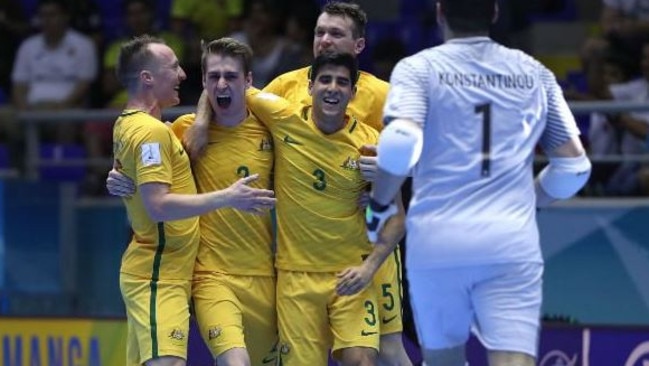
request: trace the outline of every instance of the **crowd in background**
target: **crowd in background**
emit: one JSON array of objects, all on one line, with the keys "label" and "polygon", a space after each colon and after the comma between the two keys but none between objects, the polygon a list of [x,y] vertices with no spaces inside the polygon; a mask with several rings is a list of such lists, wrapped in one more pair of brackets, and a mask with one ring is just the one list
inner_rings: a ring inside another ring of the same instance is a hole
[{"label": "crowd in background", "polygon": [[[188,78],[181,87],[181,104],[194,106],[201,90],[200,63],[201,42],[229,35],[248,44],[254,50],[253,71],[255,86],[262,87],[280,73],[310,64],[312,55],[313,26],[323,0],[120,0],[0,0],[0,36],[4,43],[0,55],[0,108],[14,111],[83,108],[122,108],[126,95],[114,76],[119,43],[133,36],[147,33],[162,37],[179,56]],[[600,32],[585,41],[581,50],[575,50],[582,62],[581,83],[565,84],[567,99],[639,101],[649,100],[649,0],[602,0]],[[360,59],[361,67],[387,80],[394,65],[399,59],[420,49],[438,44],[441,40],[435,23],[434,0],[401,0],[402,20],[389,25],[369,20],[368,49]],[[617,155],[639,157],[646,156],[649,114],[642,112],[614,114],[593,113],[581,124],[584,141],[592,156]],[[500,5],[500,18],[493,28],[493,37],[504,44],[531,52],[530,29],[534,17],[562,12],[572,0],[502,1]],[[584,194],[613,196],[646,195],[649,191],[649,171],[641,158],[621,163],[596,164],[592,181]],[[111,157],[111,123],[87,123],[82,127],[64,123],[41,126],[41,141],[46,143],[79,145],[88,158]],[[7,117],[2,117],[0,140],[11,156],[12,165],[20,167],[24,152],[24,130]],[[101,194],[106,167],[88,168],[84,182],[87,194]]]}]

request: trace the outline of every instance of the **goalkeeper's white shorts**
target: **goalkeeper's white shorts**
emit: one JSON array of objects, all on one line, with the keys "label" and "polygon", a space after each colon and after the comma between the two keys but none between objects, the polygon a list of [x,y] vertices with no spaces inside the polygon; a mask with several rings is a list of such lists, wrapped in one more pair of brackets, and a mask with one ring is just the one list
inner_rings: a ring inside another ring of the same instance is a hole
[{"label": "goalkeeper's white shorts", "polygon": [[542,281],[543,265],[539,263],[515,263],[419,270],[408,270],[407,274],[412,307],[420,343],[426,349],[432,350],[455,347],[464,344],[468,339],[472,328],[485,347],[490,350],[520,352],[536,357],[540,325],[540,316],[542,297]]}]

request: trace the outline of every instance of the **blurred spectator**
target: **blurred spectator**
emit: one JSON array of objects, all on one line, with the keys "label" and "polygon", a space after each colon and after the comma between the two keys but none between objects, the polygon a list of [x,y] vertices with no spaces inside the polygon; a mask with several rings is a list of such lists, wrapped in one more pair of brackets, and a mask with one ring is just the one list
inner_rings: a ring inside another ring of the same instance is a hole
[{"label": "blurred spectator", "polygon": [[15,114],[8,103],[11,90],[11,74],[16,53],[21,42],[28,34],[30,30],[29,23],[23,13],[22,8],[17,0],[0,0],[0,38],[3,42],[0,52],[0,143],[7,147],[9,164],[12,168],[19,168],[22,164],[24,160],[23,155],[24,147],[21,140],[21,131],[20,126],[16,123]]},{"label": "blurred spectator", "polygon": [[[619,131],[619,150],[622,155],[632,157],[649,157],[647,138],[649,131],[649,112],[630,112],[610,115],[606,117],[608,122]],[[621,163],[606,184],[604,194],[609,195],[649,195],[649,180],[649,169],[648,164],[629,160]],[[641,67],[643,78],[615,84],[611,84],[608,88],[612,99],[622,101],[649,102],[649,42],[642,47],[642,56]]]},{"label": "blurred spectator", "polygon": [[314,35],[314,29],[319,13],[319,9],[310,5],[308,2],[304,2],[291,9],[283,19],[285,19],[284,30],[284,34],[289,44],[285,52],[283,52],[277,66],[274,71],[271,80],[277,76],[294,69],[307,66],[311,64],[313,57],[313,52],[312,48]]},{"label": "blurred spectator", "polygon": [[103,32],[103,19],[99,8],[94,1],[88,0],[68,0],[68,8],[70,11],[70,26],[80,32],[91,37],[94,41],[98,49],[103,46],[104,39]]},{"label": "blurred spectator", "polygon": [[[61,0],[42,0],[37,9],[41,32],[26,39],[20,46],[14,65],[12,76],[13,85],[12,98],[14,106],[20,110],[29,110],[42,109],[51,110],[81,107],[86,105],[89,88],[97,73],[97,59],[95,46],[90,38],[69,27],[69,13],[65,2]],[[41,135],[46,140],[60,142],[70,142],[76,140],[76,133],[79,129],[69,124],[42,126]]]},{"label": "blurred spectator", "polygon": [[539,0],[498,0],[499,10],[497,21],[492,27],[491,32],[491,37],[498,42],[512,48],[517,48],[529,53],[531,50],[531,15],[536,5],[534,4]]},{"label": "blurred spectator", "polygon": [[276,76],[286,70],[290,70],[300,67],[300,57],[287,38],[279,34],[278,20],[278,14],[270,1],[266,0],[251,0],[246,9],[242,31],[233,33],[231,37],[249,45],[253,51],[252,71],[253,75],[253,85],[258,88],[262,88]]},{"label": "blurred spectator", "polygon": [[147,34],[159,37],[165,41],[167,45],[173,49],[180,59],[182,64],[185,46],[182,39],[172,32],[166,31],[160,31],[155,28],[155,10],[151,0],[123,0],[123,22],[127,32],[125,37],[116,40],[110,43],[106,48],[103,58],[102,85],[102,89],[106,106],[114,108],[122,108],[126,101],[126,93],[120,84],[115,74],[115,69],[120,49],[121,44],[131,38],[142,35]]},{"label": "blurred spectator", "polygon": [[[597,162],[597,158],[622,154],[621,145],[624,132],[616,123],[612,123],[606,114],[594,112],[590,116],[590,123],[588,131],[588,139],[589,155],[594,159],[593,170],[588,186],[590,193],[596,195],[603,195],[620,193],[624,191],[623,187],[615,187],[614,184],[620,184],[620,178],[612,179],[620,166],[619,162]],[[645,80],[639,77],[639,64],[634,56],[615,50],[609,50],[603,62],[603,80],[608,92],[607,97],[612,100],[616,97],[624,99],[619,90],[636,90],[645,84]]]},{"label": "blurred spectator", "polygon": [[11,81],[10,76],[16,52],[21,42],[29,33],[30,27],[19,3],[14,0],[0,0],[0,39],[2,39],[2,46],[0,49],[0,88],[6,94],[10,93],[11,87]]},{"label": "blurred spectator", "polygon": [[611,43],[616,43],[632,53],[639,52],[642,41],[649,32],[649,0],[604,0],[600,18],[600,24],[602,32],[601,36],[589,38],[584,44],[580,53],[582,67],[587,79],[588,90],[586,96],[573,96],[580,99],[600,99],[606,97],[606,88],[602,77],[603,59]]},{"label": "blurred spectator", "polygon": [[230,33],[238,28],[237,23],[243,12],[243,0],[173,0],[170,14],[172,30],[177,34],[184,37],[196,37],[184,39],[195,42],[202,40],[208,42]]},{"label": "blurred spectator", "polygon": [[372,57],[373,63],[372,70],[375,76],[385,81],[389,81],[392,70],[398,61],[405,57],[407,55],[406,48],[402,41],[398,38],[388,38],[390,39],[380,40],[376,45],[372,52]]},{"label": "blurred spectator", "polygon": [[200,55],[202,51],[201,46],[201,41],[207,42],[222,37],[240,29],[241,18],[243,13],[244,0],[172,0],[170,15],[170,26],[172,31],[185,42],[185,50],[183,67],[187,74],[187,79],[181,86],[181,92],[180,99],[182,104],[195,105],[202,90]]}]

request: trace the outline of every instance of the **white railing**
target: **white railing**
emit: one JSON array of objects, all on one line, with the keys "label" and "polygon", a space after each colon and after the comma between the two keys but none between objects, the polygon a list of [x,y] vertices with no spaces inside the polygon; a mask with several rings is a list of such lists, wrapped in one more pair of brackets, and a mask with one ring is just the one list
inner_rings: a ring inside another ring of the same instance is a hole
[{"label": "white railing", "polygon": [[[90,166],[103,165],[110,167],[111,159],[41,159],[39,152],[40,141],[39,134],[39,124],[68,123],[74,124],[89,123],[112,123],[121,111],[113,109],[73,109],[59,111],[25,111],[17,114],[18,122],[25,126],[26,138],[25,168],[27,177],[33,179],[38,179],[38,167],[49,166]],[[571,102],[570,107],[574,114],[585,114],[593,112],[611,113],[629,111],[649,111],[649,103],[601,101],[589,101],[587,102]],[[592,157],[593,162],[645,161],[649,161],[649,156],[635,156],[610,155],[602,157]],[[172,120],[183,114],[195,112],[193,106],[172,107],[163,112],[163,120]]]}]

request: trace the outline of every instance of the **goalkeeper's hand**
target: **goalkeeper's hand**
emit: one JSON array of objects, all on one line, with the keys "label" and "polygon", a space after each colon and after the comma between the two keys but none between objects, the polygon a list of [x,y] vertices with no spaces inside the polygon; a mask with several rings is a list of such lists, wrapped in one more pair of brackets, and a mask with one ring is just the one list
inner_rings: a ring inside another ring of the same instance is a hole
[{"label": "goalkeeper's hand", "polygon": [[375,243],[378,241],[379,234],[389,219],[391,217],[398,213],[398,209],[394,201],[387,205],[382,205],[371,199],[366,209],[366,228],[368,237],[371,243]]}]

